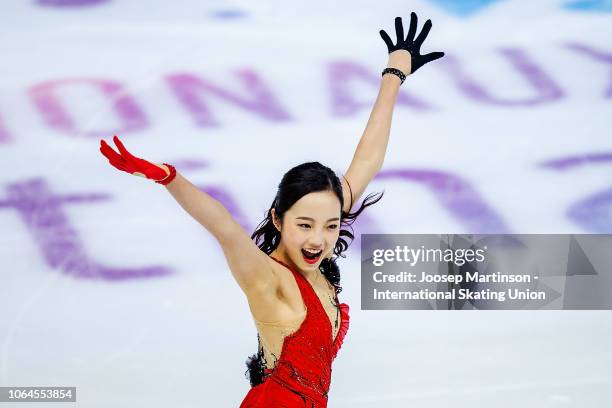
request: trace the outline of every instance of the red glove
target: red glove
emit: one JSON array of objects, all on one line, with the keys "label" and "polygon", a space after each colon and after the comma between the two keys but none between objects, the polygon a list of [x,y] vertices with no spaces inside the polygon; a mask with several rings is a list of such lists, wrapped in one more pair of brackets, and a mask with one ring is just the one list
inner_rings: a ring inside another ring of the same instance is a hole
[{"label": "red glove", "polygon": [[168,168],[168,172],[158,165],[132,155],[127,150],[115,134],[113,140],[118,149],[120,154],[111,148],[104,140],[100,139],[100,151],[109,161],[111,165],[118,169],[129,173],[135,175],[147,178],[153,180],[157,183],[166,185],[172,181],[176,175],[176,170],[171,164],[163,163]]}]

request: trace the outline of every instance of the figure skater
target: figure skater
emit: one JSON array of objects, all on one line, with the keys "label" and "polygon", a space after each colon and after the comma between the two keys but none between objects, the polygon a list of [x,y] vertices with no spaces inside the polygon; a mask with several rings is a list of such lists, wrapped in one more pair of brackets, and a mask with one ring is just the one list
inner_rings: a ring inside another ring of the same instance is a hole
[{"label": "figure skater", "polygon": [[382,197],[367,196],[358,210],[351,213],[352,205],[363,193],[382,166],[388,142],[393,110],[399,89],[405,78],[424,64],[442,57],[445,53],[437,52],[421,55],[420,49],[433,23],[428,19],[416,39],[417,15],[412,12],[408,34],[404,37],[401,17],[396,17],[395,25],[397,40],[395,45],[383,29],[379,32],[387,46],[389,55],[387,67],[382,72],[381,86],[368,122],[349,167],[341,181],[331,169],[317,162],[307,162],[292,168],[283,176],[274,199],[266,217],[250,237],[222,204],[197,188],[167,163],[155,164],[130,154],[116,135],[113,139],[119,152],[114,150],[102,139],[100,150],[113,166],[120,170],[153,180],[165,186],[180,205],[212,234],[220,244],[234,278],[246,296],[257,329],[258,351],[246,360],[251,387],[241,404],[241,408],[305,407],[312,408],[327,408],[333,362],[349,328],[349,305],[338,301],[340,275],[336,260],[349,247],[345,237],[353,240],[353,234],[340,226],[349,227],[365,208],[379,201]]}]

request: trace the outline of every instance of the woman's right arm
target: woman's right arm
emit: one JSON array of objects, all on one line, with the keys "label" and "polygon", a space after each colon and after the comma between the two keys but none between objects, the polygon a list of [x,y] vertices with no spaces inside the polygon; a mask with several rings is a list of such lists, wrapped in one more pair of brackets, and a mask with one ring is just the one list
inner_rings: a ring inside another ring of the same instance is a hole
[{"label": "woman's right arm", "polygon": [[198,188],[177,171],[175,179],[166,185],[167,189],[184,210],[209,231],[217,240],[221,246],[231,271],[238,284],[247,296],[254,296],[270,294],[276,292],[277,279],[268,257],[255,244],[247,233],[226,208],[220,202]]},{"label": "woman's right arm", "polygon": [[275,319],[268,316],[275,316],[272,311],[278,311],[278,306],[283,300],[279,292],[280,278],[273,265],[275,261],[259,249],[243,228],[220,202],[195,186],[177,171],[175,178],[167,184],[166,188],[184,210],[203,226],[215,237],[221,246],[231,272],[234,278],[247,298],[251,311],[257,318],[266,320]]},{"label": "woman's right arm", "polygon": [[163,164],[156,164],[137,157],[128,152],[119,139],[115,136],[114,141],[120,153],[115,152],[106,142],[102,140],[100,149],[103,154],[115,168],[126,172],[153,180],[164,185],[183,209],[210,232],[217,239],[223,250],[233,276],[247,297],[269,296],[276,293],[278,281],[271,263],[270,258],[259,249],[239,223],[234,219],[229,211],[217,200],[199,189],[179,173],[174,171],[170,173],[170,168]]},{"label": "woman's right arm", "polygon": [[186,212],[209,231],[220,243],[228,241],[232,232],[232,226],[235,221],[227,209],[217,200],[199,189],[177,171],[175,179],[168,183],[165,187]]}]

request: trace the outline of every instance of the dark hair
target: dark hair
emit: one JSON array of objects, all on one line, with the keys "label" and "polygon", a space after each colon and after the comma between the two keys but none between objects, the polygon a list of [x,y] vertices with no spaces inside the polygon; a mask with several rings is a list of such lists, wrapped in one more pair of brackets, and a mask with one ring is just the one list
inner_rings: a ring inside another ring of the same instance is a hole
[{"label": "dark hair", "polygon": [[[262,251],[268,255],[276,249],[280,242],[281,235],[274,225],[271,211],[274,207],[276,215],[282,222],[286,211],[290,209],[297,201],[307,194],[314,192],[331,191],[337,195],[341,205],[340,228],[339,236],[333,251],[335,257],[331,259],[323,259],[319,268],[328,281],[334,286],[337,294],[341,292],[340,279],[340,272],[336,262],[337,257],[347,257],[342,254],[350,245],[343,237],[354,239],[352,225],[361,212],[367,207],[374,204],[380,200],[384,193],[380,193],[378,198],[372,199],[376,194],[371,194],[366,197],[358,210],[353,213],[349,212],[353,205],[352,189],[345,178],[350,191],[351,204],[348,212],[343,212],[344,200],[341,181],[334,171],[318,162],[307,162],[291,168],[283,177],[278,187],[277,193],[270,208],[266,212],[265,219],[260,223],[251,237]],[[249,357],[246,362],[248,369],[248,377],[252,387],[263,382],[264,370],[266,366],[258,335],[258,353]],[[342,228],[342,226],[350,227],[351,231]]]}]

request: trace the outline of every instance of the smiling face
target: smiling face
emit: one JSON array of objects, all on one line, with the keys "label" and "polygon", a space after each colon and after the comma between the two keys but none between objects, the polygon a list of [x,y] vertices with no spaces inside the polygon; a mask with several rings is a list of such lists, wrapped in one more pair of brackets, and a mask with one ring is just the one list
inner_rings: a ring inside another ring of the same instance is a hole
[{"label": "smiling face", "polygon": [[[275,226],[281,233],[281,239],[277,248],[271,255],[278,252],[282,253],[284,257],[300,270],[305,271],[318,269],[322,259],[330,257],[332,254],[339,236],[341,206],[338,197],[331,191],[321,191],[307,194],[298,200],[290,209],[285,212],[282,226],[273,208],[272,213]],[[308,259],[304,251],[320,254],[312,260]]]}]

